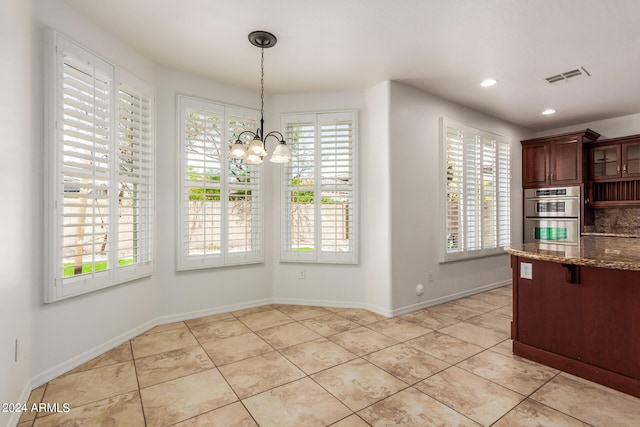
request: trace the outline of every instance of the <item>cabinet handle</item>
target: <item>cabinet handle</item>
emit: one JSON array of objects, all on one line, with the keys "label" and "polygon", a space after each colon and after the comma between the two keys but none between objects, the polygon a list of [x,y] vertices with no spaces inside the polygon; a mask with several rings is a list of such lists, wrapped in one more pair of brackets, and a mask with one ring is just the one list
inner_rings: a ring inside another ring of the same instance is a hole
[{"label": "cabinet handle", "polygon": [[555,178],[554,179],[555,174],[554,175],[552,172],[551,177],[552,182]]},{"label": "cabinet handle", "polygon": [[627,173],[627,165],[625,165],[627,164],[623,165],[623,173]]},{"label": "cabinet handle", "polygon": [[619,175],[620,172],[620,166],[618,163],[616,170]]}]

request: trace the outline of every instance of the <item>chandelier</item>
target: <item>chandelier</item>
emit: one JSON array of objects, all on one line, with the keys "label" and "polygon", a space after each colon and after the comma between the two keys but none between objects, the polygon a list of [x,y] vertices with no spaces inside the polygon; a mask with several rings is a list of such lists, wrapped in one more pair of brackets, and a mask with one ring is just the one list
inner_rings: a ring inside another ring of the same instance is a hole
[{"label": "chandelier", "polygon": [[[263,31],[255,31],[248,34],[249,41],[255,46],[261,48],[261,109],[260,128],[255,132],[247,130],[240,133],[231,148],[230,157],[242,159],[248,164],[258,164],[262,163],[263,159],[267,154],[266,147],[266,140],[271,137],[276,139],[278,143],[270,159],[272,163],[288,163],[291,158],[291,154],[282,134],[277,131],[272,131],[264,136],[264,49],[272,47],[277,43],[277,39],[273,34]],[[247,148],[240,138],[245,134],[251,135],[253,138]]]}]

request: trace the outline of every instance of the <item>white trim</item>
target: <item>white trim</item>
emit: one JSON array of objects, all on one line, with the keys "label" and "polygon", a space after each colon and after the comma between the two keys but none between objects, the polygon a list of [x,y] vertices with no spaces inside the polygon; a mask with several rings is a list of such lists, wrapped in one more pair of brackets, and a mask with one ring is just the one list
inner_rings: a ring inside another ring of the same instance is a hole
[{"label": "white trim", "polygon": [[[478,287],[446,296],[435,298],[415,304],[409,305],[391,310],[391,316],[394,317],[413,312],[422,309],[427,308],[445,303],[498,288],[506,286],[511,284],[511,279],[500,281]],[[496,307],[497,310],[500,307]]]},{"label": "white trim", "polygon": [[36,388],[48,382],[57,377],[70,371],[116,347],[134,338],[157,325],[157,320],[151,320],[122,334],[65,361],[41,373],[35,375],[31,380],[32,387]]},{"label": "white trim", "polygon": [[[12,403],[19,403],[22,405],[27,405],[31,392],[33,388],[31,384],[31,381],[27,381],[17,401]],[[20,419],[24,412],[20,411],[15,411],[11,413],[7,426],[7,427],[12,426],[17,426]],[[27,411],[31,411],[29,407],[27,407]]]}]

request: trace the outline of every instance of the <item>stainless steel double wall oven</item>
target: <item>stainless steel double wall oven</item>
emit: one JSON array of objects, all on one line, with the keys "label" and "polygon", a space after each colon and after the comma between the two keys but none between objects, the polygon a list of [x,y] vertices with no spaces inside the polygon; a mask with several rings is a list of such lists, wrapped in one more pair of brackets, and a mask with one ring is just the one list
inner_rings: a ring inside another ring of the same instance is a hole
[{"label": "stainless steel double wall oven", "polygon": [[528,189],[524,189],[524,210],[525,214],[524,229],[524,243],[547,243],[569,245],[577,245],[580,237],[580,199],[581,191],[580,186]]}]

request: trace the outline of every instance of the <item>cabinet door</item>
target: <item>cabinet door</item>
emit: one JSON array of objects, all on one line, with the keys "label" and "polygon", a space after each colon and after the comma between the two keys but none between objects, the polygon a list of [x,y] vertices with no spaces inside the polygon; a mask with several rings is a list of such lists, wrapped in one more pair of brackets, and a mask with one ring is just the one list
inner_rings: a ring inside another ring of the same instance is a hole
[{"label": "cabinet door", "polygon": [[546,143],[537,143],[531,144],[523,145],[522,149],[523,163],[523,187],[527,188],[543,186],[548,184],[550,175],[548,161],[548,147]]},{"label": "cabinet door", "polygon": [[551,185],[579,184],[582,182],[582,155],[581,150],[582,144],[576,139],[553,141],[550,160],[551,164]]},{"label": "cabinet door", "polygon": [[623,145],[623,177],[640,177],[640,142],[635,143],[628,143]]},{"label": "cabinet door", "polygon": [[602,368],[634,378],[640,378],[640,312],[638,308],[640,304],[640,272],[596,268],[582,267],[582,281],[581,285],[583,306],[584,362]]},{"label": "cabinet door", "polygon": [[616,178],[620,177],[620,172],[621,154],[620,145],[615,145],[611,146],[601,146],[590,148],[590,159],[591,166],[590,171],[592,180],[600,180]]},{"label": "cabinet door", "polygon": [[[517,278],[517,340],[525,344],[569,357],[576,360],[581,360],[583,356],[583,339],[581,334],[576,332],[582,330],[583,309],[581,289],[579,285],[567,283],[566,279],[567,271],[561,264],[522,258],[518,258],[518,262],[524,262],[532,264],[532,280]],[[513,271],[519,271],[519,266]]]}]

